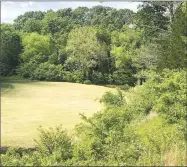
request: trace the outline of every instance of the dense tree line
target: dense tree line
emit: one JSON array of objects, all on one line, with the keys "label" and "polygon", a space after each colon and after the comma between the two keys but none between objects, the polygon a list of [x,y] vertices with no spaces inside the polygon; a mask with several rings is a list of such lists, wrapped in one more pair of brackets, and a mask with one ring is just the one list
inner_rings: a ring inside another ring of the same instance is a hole
[{"label": "dense tree line", "polygon": [[96,6],[90,9],[86,7],[79,7],[74,10],[70,8],[54,11],[50,10],[46,12],[37,11],[27,12],[15,19],[14,24],[2,24],[2,38],[1,75],[11,75],[16,73],[28,78],[40,80],[57,81],[66,81],[73,82],[103,84],[107,83],[114,84],[121,84],[136,85],[137,79],[143,76],[142,71],[153,69],[183,67],[185,66],[184,40],[180,39],[180,36],[186,36],[185,32],[185,14],[182,10],[183,4],[174,2],[170,3],[164,2],[145,2],[139,9],[137,13],[133,13],[131,10],[125,9],[118,10],[110,7]]}]

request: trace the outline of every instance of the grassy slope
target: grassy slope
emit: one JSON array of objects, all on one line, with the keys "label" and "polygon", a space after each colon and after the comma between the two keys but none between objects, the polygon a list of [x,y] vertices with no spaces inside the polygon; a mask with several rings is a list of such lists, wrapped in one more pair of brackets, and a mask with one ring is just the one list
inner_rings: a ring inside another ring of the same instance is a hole
[{"label": "grassy slope", "polygon": [[62,124],[64,128],[68,129],[68,132],[72,134],[74,125],[80,122],[80,118],[79,113],[84,113],[88,116],[92,114],[103,107],[101,105],[98,101],[95,101],[96,98],[101,97],[104,92],[108,90],[112,90],[111,88],[107,88],[102,86],[86,85],[71,83],[45,82],[20,82],[5,83],[1,84],[1,117],[2,125],[1,123],[2,135],[2,146],[13,146],[32,147],[34,144],[33,139],[37,138],[38,134],[37,127],[41,125],[45,127],[53,126]]}]

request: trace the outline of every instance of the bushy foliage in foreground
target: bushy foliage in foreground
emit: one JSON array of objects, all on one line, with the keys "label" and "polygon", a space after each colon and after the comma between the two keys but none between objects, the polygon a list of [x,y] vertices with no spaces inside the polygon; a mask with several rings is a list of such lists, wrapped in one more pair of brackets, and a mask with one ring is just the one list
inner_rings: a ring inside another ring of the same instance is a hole
[{"label": "bushy foliage in foreground", "polygon": [[[30,165],[44,166],[57,165],[66,166],[70,165],[93,166],[101,165],[112,166],[132,165],[137,166],[143,165],[166,166],[185,166],[185,158],[186,148],[185,143],[186,139],[185,132],[185,110],[186,104],[185,97],[186,93],[185,70],[166,70],[159,74],[154,74],[144,85],[136,87],[124,93],[118,90],[118,94],[114,94],[107,92],[101,100],[106,106],[106,108],[94,114],[92,117],[88,118],[82,114],[81,115],[84,122],[76,126],[74,136],[69,137],[62,128],[51,129],[48,131],[40,129],[40,139],[37,143],[36,151],[28,153],[20,152],[16,149],[10,148],[5,155],[2,156],[2,161],[4,166],[11,165],[17,166]],[[156,113],[155,118],[150,114],[154,112]]]}]

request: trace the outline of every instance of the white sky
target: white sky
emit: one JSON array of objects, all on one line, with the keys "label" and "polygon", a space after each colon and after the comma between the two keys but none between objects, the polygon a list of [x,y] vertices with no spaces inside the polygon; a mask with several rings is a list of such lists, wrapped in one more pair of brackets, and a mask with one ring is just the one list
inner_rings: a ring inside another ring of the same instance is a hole
[{"label": "white sky", "polygon": [[55,2],[34,2],[30,1],[26,2],[19,2],[7,1],[5,2],[1,2],[1,22],[4,23],[13,23],[13,20],[17,18],[19,15],[23,14],[28,11],[38,11],[38,10],[42,11],[46,11],[50,9],[55,10],[61,9],[64,8],[76,8],[80,6],[85,6],[89,8],[98,5],[107,6],[119,9],[124,8],[130,9],[134,11],[135,13],[137,10],[137,6],[142,3],[140,2],[113,2],[115,1],[107,2],[102,2],[102,3],[95,1],[96,2],[74,1],[67,2],[65,1],[59,2],[61,1]]}]

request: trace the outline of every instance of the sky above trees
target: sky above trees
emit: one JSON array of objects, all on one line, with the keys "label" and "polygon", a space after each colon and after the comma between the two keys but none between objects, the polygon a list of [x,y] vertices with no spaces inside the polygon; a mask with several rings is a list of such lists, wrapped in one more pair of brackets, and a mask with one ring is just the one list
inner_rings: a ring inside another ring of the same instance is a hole
[{"label": "sky above trees", "polygon": [[96,1],[84,2],[86,1],[73,1],[69,2],[65,1],[59,2],[34,2],[30,1],[26,2],[16,2],[8,1],[6,2],[2,2],[1,7],[1,22],[4,23],[13,23],[13,20],[18,16],[23,14],[28,11],[46,11],[52,9],[52,10],[56,10],[64,8],[76,8],[80,6],[85,6],[89,8],[93,7],[98,5],[107,6],[119,9],[124,8],[130,9],[136,12],[137,10],[138,5],[142,3],[140,2],[122,2],[120,1],[116,2],[112,1],[104,2],[101,3]]}]

